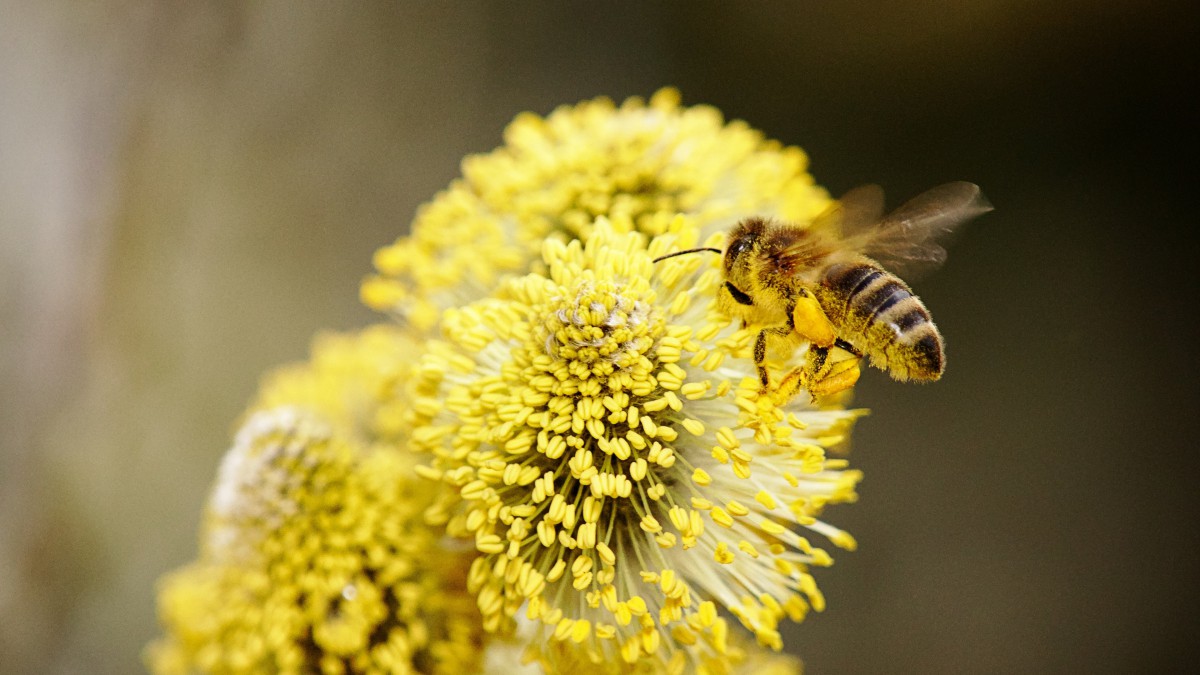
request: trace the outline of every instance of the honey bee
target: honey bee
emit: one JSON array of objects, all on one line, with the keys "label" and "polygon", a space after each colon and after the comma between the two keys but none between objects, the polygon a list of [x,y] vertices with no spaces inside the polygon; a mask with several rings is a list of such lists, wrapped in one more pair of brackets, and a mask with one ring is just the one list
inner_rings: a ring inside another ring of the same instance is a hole
[{"label": "honey bee", "polygon": [[[873,184],[849,191],[835,206],[806,226],[757,217],[745,218],[730,231],[726,249],[704,248],[675,252],[655,260],[698,251],[723,253],[724,282],[717,301],[723,313],[742,320],[744,326],[762,326],[754,343],[754,359],[764,393],[770,392],[778,403],[788,400],[803,387],[814,399],[851,388],[859,378],[859,361],[866,355],[872,366],[886,371],[897,381],[935,381],[941,377],[945,366],[943,339],[926,307],[905,282],[890,270],[904,270],[908,275],[941,265],[947,252],[936,240],[991,208],[976,184],[957,181],[928,190],[882,218],[883,191]],[[768,348],[793,351],[806,341],[809,345],[803,364],[793,369],[773,388],[765,362]]]}]

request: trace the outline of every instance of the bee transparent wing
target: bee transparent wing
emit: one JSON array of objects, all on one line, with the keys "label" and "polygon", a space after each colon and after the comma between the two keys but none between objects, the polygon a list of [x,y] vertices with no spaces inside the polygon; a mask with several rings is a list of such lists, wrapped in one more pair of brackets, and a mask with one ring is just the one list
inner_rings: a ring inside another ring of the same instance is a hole
[{"label": "bee transparent wing", "polygon": [[947,256],[943,245],[951,234],[966,222],[993,209],[977,185],[965,182],[952,182],[933,188],[919,195],[879,220],[872,228],[854,233],[846,232],[848,236],[847,244],[876,260],[892,272],[911,277],[933,269],[942,264]]},{"label": "bee transparent wing", "polygon": [[810,229],[821,232],[836,240],[853,241],[868,234],[870,229],[881,221],[884,204],[884,192],[878,185],[869,184],[854,188],[845,193],[810,224]]}]

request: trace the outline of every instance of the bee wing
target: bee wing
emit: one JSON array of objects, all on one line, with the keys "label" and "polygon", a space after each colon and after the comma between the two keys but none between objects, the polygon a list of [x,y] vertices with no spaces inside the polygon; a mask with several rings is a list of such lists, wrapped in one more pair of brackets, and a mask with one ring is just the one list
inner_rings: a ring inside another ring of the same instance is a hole
[{"label": "bee wing", "polygon": [[869,229],[881,221],[884,207],[884,192],[878,185],[868,184],[851,189],[815,219],[809,227],[830,237],[835,240],[852,241],[868,233]]},{"label": "bee wing", "polygon": [[968,221],[993,209],[977,185],[965,182],[952,182],[933,188],[919,195],[879,220],[871,227],[854,232],[843,229],[844,242],[874,259],[891,271],[909,277],[934,268],[945,262],[946,254],[943,244],[951,233]]}]

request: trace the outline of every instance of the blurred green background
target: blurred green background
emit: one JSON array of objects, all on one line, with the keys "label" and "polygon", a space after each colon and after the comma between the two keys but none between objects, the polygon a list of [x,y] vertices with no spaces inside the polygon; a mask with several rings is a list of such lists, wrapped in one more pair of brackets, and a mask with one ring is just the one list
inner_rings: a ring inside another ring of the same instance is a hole
[{"label": "blurred green background", "polygon": [[860,547],[817,576],[831,606],[790,631],[788,643],[813,673],[1167,672],[1197,660],[1196,412],[1198,397],[1194,212],[1195,135],[1196,39],[1191,4],[1117,2],[673,3],[605,5],[582,3],[253,3],[21,2],[0,1],[0,603],[0,672],[125,673],[141,670],[139,650],[155,633],[154,580],[193,557],[199,512],[234,421],[265,369],[303,357],[315,331],[356,327],[376,318],[355,299],[373,250],[405,231],[417,206],[454,178],[463,155],[492,150],[511,117],[603,94],[619,99],[678,85],[687,104],[708,103],[810,153],[814,176],[836,194],[865,181],[883,184],[894,203],[950,179],[977,181],[998,208],[959,237],[944,270],[916,284],[948,340],[949,370],[937,386],[901,386],[872,371],[859,388],[858,402],[874,410],[858,427],[852,459],[866,474],[858,505],[835,508],[829,518],[857,535]]}]

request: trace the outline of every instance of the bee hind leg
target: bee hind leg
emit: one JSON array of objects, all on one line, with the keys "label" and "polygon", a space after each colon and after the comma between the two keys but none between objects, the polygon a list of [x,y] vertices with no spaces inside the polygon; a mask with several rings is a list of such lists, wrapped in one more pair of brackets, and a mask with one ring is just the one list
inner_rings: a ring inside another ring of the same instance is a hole
[{"label": "bee hind leg", "polygon": [[813,357],[812,361],[815,365],[808,388],[814,399],[820,396],[828,396],[847,390],[855,385],[861,373],[859,365],[863,356],[860,352],[844,340],[838,339],[834,348],[823,355]]},{"label": "bee hind leg", "polygon": [[831,363],[825,372],[809,384],[809,390],[815,400],[819,396],[829,396],[849,389],[855,385],[861,373],[858,358],[854,357]]},{"label": "bee hind leg", "polygon": [[863,352],[859,350],[847,341],[837,337],[833,346],[848,352],[856,357],[861,358],[864,356]]},{"label": "bee hind leg", "polygon": [[[849,389],[855,385],[861,373],[859,366],[861,356],[848,344],[844,347],[840,344],[833,348],[812,346],[806,355],[805,364],[794,369],[785,376],[771,396],[777,405],[784,405],[803,388],[808,390],[812,401],[816,401],[818,397],[830,396]],[[843,358],[837,358],[838,353],[848,355]]]}]

